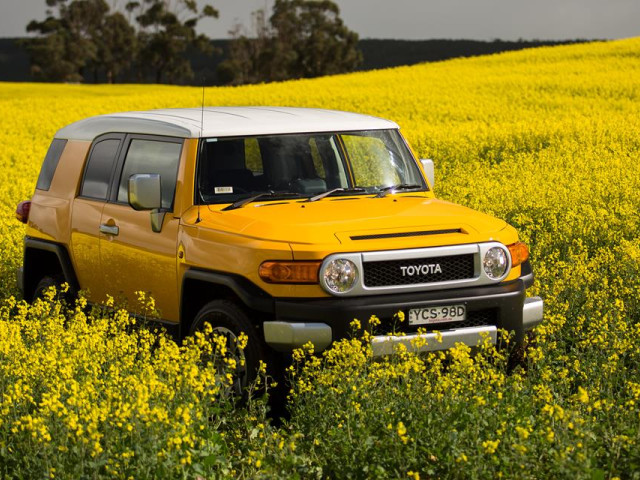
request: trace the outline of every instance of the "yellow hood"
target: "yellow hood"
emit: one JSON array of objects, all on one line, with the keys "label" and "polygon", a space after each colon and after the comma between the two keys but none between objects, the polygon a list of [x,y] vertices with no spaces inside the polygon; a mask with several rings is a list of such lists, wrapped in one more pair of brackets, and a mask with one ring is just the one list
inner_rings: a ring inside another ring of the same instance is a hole
[{"label": "yellow hood", "polygon": [[[307,250],[309,245],[341,245],[340,250],[366,250],[386,248],[409,248],[434,245],[466,243],[493,240],[508,242],[516,241],[517,237],[514,229],[501,220],[452,203],[433,198],[407,195],[391,195],[383,198],[363,197],[329,198],[314,202],[294,200],[255,202],[234,210],[221,210],[225,205],[213,205],[201,208],[199,227],[257,239],[289,243],[295,252],[297,244]],[[184,220],[190,224],[194,213],[193,208]]]}]

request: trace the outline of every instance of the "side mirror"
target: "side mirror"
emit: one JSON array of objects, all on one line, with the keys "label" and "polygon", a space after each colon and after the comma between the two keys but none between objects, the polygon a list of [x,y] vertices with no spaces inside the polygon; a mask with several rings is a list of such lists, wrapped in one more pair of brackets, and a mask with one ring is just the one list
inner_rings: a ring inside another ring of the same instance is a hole
[{"label": "side mirror", "polygon": [[130,206],[136,210],[151,210],[150,216],[151,218],[151,227],[154,232],[161,232],[162,226],[166,212],[162,207],[161,182],[161,176],[158,174],[136,174],[129,177],[128,190],[128,199]]},{"label": "side mirror", "polygon": [[434,170],[434,164],[433,160],[429,159],[421,159],[421,164],[429,182],[431,188],[435,187],[434,186],[435,181]]},{"label": "side mirror", "polygon": [[136,174],[129,177],[128,192],[128,199],[130,206],[136,210],[151,210],[161,208],[161,182],[159,174]]}]

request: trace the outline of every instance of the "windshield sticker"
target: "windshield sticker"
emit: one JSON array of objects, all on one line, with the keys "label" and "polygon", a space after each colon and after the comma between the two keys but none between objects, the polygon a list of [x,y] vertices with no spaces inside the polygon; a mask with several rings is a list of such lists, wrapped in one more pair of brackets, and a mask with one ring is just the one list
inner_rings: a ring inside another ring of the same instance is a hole
[{"label": "windshield sticker", "polygon": [[231,186],[223,186],[219,187],[215,187],[214,190],[215,194],[228,194],[233,193],[233,187]]}]

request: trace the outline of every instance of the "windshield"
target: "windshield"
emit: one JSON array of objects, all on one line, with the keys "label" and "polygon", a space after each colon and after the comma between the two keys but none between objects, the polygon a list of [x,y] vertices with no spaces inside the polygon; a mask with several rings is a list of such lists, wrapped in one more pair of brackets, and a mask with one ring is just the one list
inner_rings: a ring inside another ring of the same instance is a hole
[{"label": "windshield", "polygon": [[223,138],[207,138],[202,140],[199,161],[197,180],[197,201],[202,204],[230,203],[261,193],[270,194],[268,198],[291,198],[291,196],[310,197],[335,189],[332,195],[359,195],[377,193],[391,186],[404,186],[405,190],[424,191],[426,187],[413,157],[397,130],[373,130],[355,132],[300,134]]}]

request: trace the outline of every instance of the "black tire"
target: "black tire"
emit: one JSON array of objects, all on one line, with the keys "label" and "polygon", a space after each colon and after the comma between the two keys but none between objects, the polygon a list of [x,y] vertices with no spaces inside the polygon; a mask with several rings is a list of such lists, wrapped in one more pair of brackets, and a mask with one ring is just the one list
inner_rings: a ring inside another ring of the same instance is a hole
[{"label": "black tire", "polygon": [[[246,392],[246,388],[255,380],[260,361],[266,361],[264,345],[257,332],[244,310],[230,300],[215,300],[208,303],[198,312],[190,329],[190,334],[203,329],[207,322],[213,327],[214,333],[223,334],[227,339],[227,348],[232,355],[236,355],[237,364],[236,375],[234,382],[234,393],[244,396]],[[243,351],[236,349],[235,342],[238,336],[244,332],[248,338],[247,346]],[[244,356],[244,366],[238,361]]]},{"label": "black tire", "polygon": [[529,367],[529,362],[527,356],[527,352],[530,347],[536,346],[536,335],[534,331],[527,331],[525,333],[523,341],[514,346],[510,353],[508,361],[508,372],[511,372],[520,366],[526,373]]},{"label": "black tire", "polygon": [[54,299],[59,300],[68,300],[67,295],[61,292],[62,286],[66,281],[63,275],[48,275],[41,278],[35,288],[33,296],[31,300],[33,302],[37,299],[44,299],[45,292],[51,287],[56,287],[57,293]]}]

